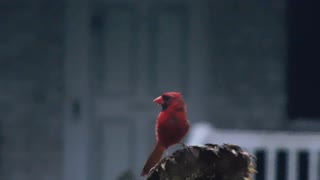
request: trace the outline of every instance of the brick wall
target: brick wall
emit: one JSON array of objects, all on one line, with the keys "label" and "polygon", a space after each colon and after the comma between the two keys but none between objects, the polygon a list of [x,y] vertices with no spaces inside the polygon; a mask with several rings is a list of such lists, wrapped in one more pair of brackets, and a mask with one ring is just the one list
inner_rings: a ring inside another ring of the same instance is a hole
[{"label": "brick wall", "polygon": [[7,180],[54,180],[61,179],[62,175],[62,139],[62,126],[63,120],[62,116],[63,84],[63,14],[64,8],[62,0],[54,1],[42,1],[38,0],[24,1],[12,1],[7,0],[0,3],[1,24],[0,35],[0,133],[1,140],[0,151],[1,158],[0,161],[0,179]]}]

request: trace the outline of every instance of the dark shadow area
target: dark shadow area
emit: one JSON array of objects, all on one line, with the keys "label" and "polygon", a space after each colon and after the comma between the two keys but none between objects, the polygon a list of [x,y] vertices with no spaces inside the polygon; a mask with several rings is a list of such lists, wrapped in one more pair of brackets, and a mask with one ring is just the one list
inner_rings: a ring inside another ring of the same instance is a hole
[{"label": "dark shadow area", "polygon": [[309,119],[320,118],[320,65],[319,42],[320,22],[318,17],[320,16],[320,2],[316,0],[288,0],[288,75],[288,82],[287,86],[288,96],[288,115],[290,119],[295,119],[300,118]]},{"label": "dark shadow area", "polygon": [[264,177],[265,171],[265,151],[263,150],[257,150],[255,153],[257,160],[257,171],[258,173],[256,175],[256,180],[265,180],[265,175]]},{"label": "dark shadow area", "polygon": [[277,156],[277,164],[278,166],[276,175],[277,179],[278,180],[285,180],[289,177],[287,177],[288,173],[287,171],[288,165],[288,154],[286,150],[282,149],[280,149],[279,151],[278,149]]},{"label": "dark shadow area", "polygon": [[304,180],[308,179],[309,160],[309,153],[305,151],[300,151],[298,154],[298,165],[299,169],[298,180]]}]

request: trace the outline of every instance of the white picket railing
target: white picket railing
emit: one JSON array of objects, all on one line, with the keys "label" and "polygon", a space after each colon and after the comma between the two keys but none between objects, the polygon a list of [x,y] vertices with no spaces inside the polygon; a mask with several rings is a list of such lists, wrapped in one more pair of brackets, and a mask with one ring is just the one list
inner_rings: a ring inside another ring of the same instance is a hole
[{"label": "white picket railing", "polygon": [[267,180],[281,180],[276,178],[276,174],[278,169],[277,156],[277,152],[280,150],[284,150],[287,154],[286,179],[289,180],[300,180],[298,174],[300,172],[298,158],[298,154],[302,151],[308,153],[307,178],[302,180],[320,180],[319,151],[320,153],[320,133],[302,132],[271,131],[262,131],[228,130],[216,129],[205,123],[199,123],[197,124],[193,124],[193,128],[192,128],[186,143],[190,145],[210,143],[219,144],[225,143],[236,144],[242,147],[251,153],[255,154],[258,150],[262,150],[265,152],[264,171],[263,169],[264,174],[262,179]]}]

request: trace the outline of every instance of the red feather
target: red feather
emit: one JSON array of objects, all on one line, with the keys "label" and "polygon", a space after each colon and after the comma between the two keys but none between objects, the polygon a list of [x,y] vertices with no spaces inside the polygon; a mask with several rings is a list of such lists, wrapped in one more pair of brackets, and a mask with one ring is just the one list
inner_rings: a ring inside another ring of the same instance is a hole
[{"label": "red feather", "polygon": [[141,174],[142,176],[146,175],[153,166],[160,160],[163,153],[168,147],[177,143],[180,143],[186,135],[189,129],[190,125],[188,120],[187,113],[186,105],[180,92],[167,92],[155,99],[154,101],[162,106],[162,110],[158,116],[156,127],[156,131],[157,143],[153,151],[149,157],[143,169]]}]

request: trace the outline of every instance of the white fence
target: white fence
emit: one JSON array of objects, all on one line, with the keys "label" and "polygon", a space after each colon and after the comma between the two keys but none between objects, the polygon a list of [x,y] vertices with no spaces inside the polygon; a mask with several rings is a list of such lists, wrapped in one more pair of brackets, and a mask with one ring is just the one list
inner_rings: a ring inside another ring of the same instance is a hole
[{"label": "white fence", "polygon": [[201,123],[197,124],[193,124],[187,143],[189,145],[210,143],[219,144],[225,143],[236,144],[242,147],[251,153],[257,156],[258,160],[258,170],[259,172],[256,177],[257,180],[320,180],[320,169],[319,162],[320,158],[319,154],[320,150],[320,133],[300,132],[268,131],[255,131],[233,130],[223,130],[214,128],[205,123]]}]

